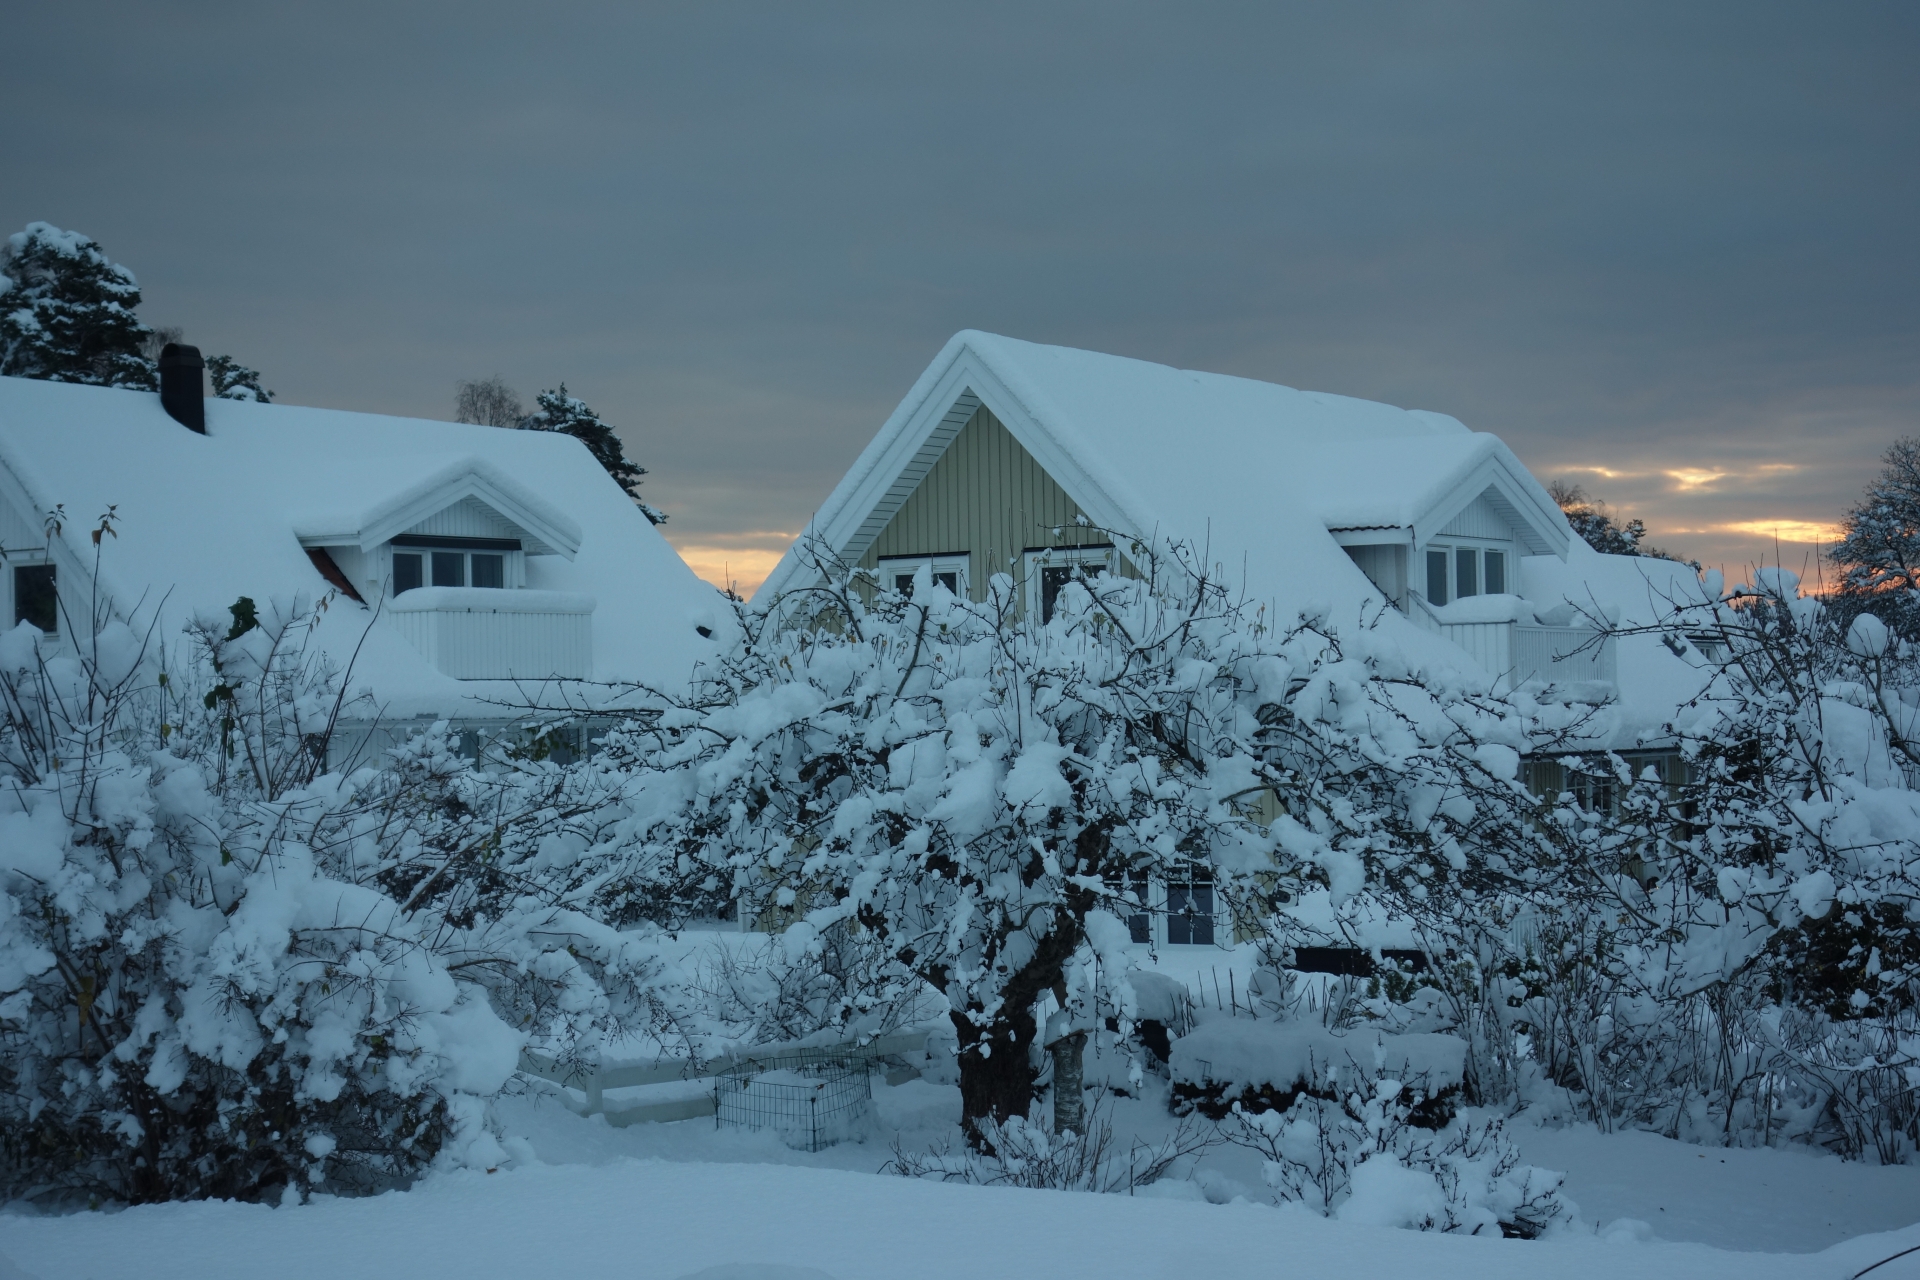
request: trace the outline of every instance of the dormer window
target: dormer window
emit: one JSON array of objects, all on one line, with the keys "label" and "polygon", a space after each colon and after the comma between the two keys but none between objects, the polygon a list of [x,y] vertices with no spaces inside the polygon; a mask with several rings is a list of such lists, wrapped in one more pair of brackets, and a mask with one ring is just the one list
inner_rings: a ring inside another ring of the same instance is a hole
[{"label": "dormer window", "polygon": [[500,589],[519,585],[523,552],[519,539],[464,538],[423,535],[400,535],[392,539],[392,587],[394,596],[422,586],[491,588]]}]

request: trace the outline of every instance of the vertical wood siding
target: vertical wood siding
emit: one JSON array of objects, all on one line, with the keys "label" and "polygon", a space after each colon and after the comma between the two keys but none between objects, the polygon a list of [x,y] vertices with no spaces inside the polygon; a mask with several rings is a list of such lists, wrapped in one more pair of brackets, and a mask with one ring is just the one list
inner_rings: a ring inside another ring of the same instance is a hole
[{"label": "vertical wood siding", "polygon": [[490,538],[519,538],[525,536],[522,530],[505,519],[480,500],[470,496],[423,520],[405,532],[416,535]]},{"label": "vertical wood siding", "polygon": [[1451,521],[1437,536],[1459,536],[1506,541],[1514,541],[1514,532],[1507,522],[1482,495]]},{"label": "vertical wood siding", "polygon": [[860,565],[874,569],[882,556],[964,553],[969,554],[969,593],[974,600],[984,600],[989,577],[998,572],[1020,573],[1019,556],[1028,548],[1101,544],[1112,540],[1109,534],[1077,526],[1080,508],[988,409],[981,407],[973,415],[865,553]]},{"label": "vertical wood siding", "polygon": [[441,672],[455,679],[510,679],[585,678],[592,673],[592,614],[503,610],[395,610],[387,615],[402,634]]}]

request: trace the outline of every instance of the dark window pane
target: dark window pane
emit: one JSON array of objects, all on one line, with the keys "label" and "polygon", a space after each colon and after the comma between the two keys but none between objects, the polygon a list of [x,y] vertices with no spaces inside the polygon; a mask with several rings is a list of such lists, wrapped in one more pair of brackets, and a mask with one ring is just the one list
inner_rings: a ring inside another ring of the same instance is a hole
[{"label": "dark window pane", "polygon": [[51,634],[58,631],[58,612],[54,565],[47,564],[15,567],[13,579],[15,623],[28,622],[44,632]]},{"label": "dark window pane", "polygon": [[1128,922],[1131,942],[1143,944],[1151,942],[1151,919],[1145,908],[1149,903],[1149,880],[1144,874],[1129,877],[1131,891],[1143,909],[1129,915]]},{"label": "dark window pane", "polygon": [[1448,557],[1445,551],[1429,551],[1426,556],[1427,564],[1427,584],[1426,595],[1429,603],[1436,606],[1445,605],[1448,601]]},{"label": "dark window pane", "polygon": [[1470,597],[1479,593],[1478,577],[1478,552],[1472,549],[1462,548],[1456,551],[1457,579],[1456,595],[1461,598]]},{"label": "dark window pane", "polygon": [[1105,566],[1098,563],[1086,563],[1077,565],[1048,566],[1041,569],[1041,619],[1043,623],[1050,621],[1059,592],[1078,571],[1088,578],[1097,577],[1105,571]]},{"label": "dark window pane", "polygon": [[432,557],[432,585],[439,587],[465,587],[465,554],[458,552],[433,552]]},{"label": "dark window pane", "polygon": [[898,594],[910,598],[912,593],[913,575],[909,574],[895,574],[894,579],[894,591]]},{"label": "dark window pane", "polygon": [[958,579],[957,572],[940,572],[932,575],[935,583],[943,586],[954,594],[958,595]]},{"label": "dark window pane", "polygon": [[1499,551],[1486,551],[1485,556],[1485,589],[1488,594],[1504,594],[1507,590],[1504,553]]},{"label": "dark window pane", "polygon": [[1168,943],[1185,945],[1211,945],[1214,941],[1214,926],[1212,916],[1214,908],[1214,889],[1210,883],[1170,884],[1168,888]]},{"label": "dark window pane", "polygon": [[423,559],[421,555],[396,553],[393,557],[393,591],[396,596],[406,591],[423,586]]},{"label": "dark window pane", "polygon": [[472,557],[472,585],[477,588],[504,588],[504,555],[475,553]]}]

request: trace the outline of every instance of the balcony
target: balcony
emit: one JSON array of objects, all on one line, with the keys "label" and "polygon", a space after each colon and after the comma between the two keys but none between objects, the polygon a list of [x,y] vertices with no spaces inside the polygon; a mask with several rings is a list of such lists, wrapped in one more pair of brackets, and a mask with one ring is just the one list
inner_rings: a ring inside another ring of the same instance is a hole
[{"label": "balcony", "polygon": [[1417,623],[1455,643],[1510,689],[1537,679],[1561,686],[1594,682],[1617,683],[1617,669],[1614,641],[1588,625],[1575,623],[1570,605],[1540,612],[1529,602],[1511,594],[1470,597],[1436,609],[1415,597],[1411,614]]},{"label": "balcony", "polygon": [[596,603],[592,596],[566,592],[459,587],[424,587],[406,591],[385,604],[388,615],[404,637],[439,671],[457,680],[587,678],[592,671],[592,616]]}]

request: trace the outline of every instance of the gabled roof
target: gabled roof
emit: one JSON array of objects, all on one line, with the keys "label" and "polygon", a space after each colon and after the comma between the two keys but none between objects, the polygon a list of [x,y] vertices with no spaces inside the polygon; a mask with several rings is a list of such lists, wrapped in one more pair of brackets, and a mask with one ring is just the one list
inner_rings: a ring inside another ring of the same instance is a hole
[{"label": "gabled roof", "polygon": [[[850,563],[861,557],[978,406],[984,404],[1096,523],[1139,538],[1175,537],[1198,545],[1254,598],[1276,602],[1287,616],[1306,603],[1327,603],[1347,620],[1380,598],[1328,531],[1365,527],[1388,532],[1377,540],[1423,543],[1482,495],[1516,526],[1529,553],[1564,556],[1572,533],[1552,501],[1501,441],[1439,414],[963,330],[950,340],[819,510],[809,530]],[[791,551],[761,588],[762,599],[797,584],[803,562]]]},{"label": "gabled roof", "polygon": [[358,512],[309,517],[294,522],[295,534],[308,546],[349,545],[368,551],[466,498],[474,497],[524,533],[524,550],[531,554],[556,554],[572,561],[583,537],[578,522],[482,457],[459,457],[436,471],[374,500],[371,505]]},{"label": "gabled roof", "polygon": [[[290,406],[206,400],[207,435],[194,434],[166,415],[154,393],[0,377],[0,499],[20,512],[29,527],[4,533],[14,550],[39,548],[41,516],[57,505],[65,507],[65,531],[52,549],[64,580],[84,582],[94,563],[89,531],[109,505],[116,509],[117,535],[102,548],[99,581],[120,612],[160,618],[154,637],[171,646],[190,614],[222,611],[238,597],[319,596],[329,588],[304,548],[319,545],[371,546],[466,497],[477,498],[528,535],[527,588],[593,596],[593,676],[597,680],[679,684],[731,634],[731,613],[714,588],[699,580],[580,443],[569,436]],[[366,633],[354,673],[396,716],[497,714],[524,696],[504,682],[454,681],[435,670],[383,615],[341,598],[326,614],[315,635],[342,663]]]}]

